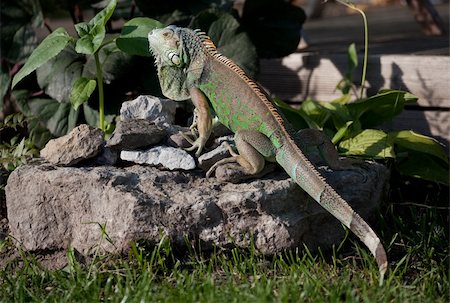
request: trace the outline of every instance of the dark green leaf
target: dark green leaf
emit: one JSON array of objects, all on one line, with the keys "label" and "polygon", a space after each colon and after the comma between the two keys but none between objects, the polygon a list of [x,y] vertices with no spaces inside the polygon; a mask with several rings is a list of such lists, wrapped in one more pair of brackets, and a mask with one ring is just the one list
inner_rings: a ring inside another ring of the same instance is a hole
[{"label": "dark green leaf", "polygon": [[19,63],[23,63],[29,56],[37,45],[37,40],[34,29],[43,25],[43,17],[39,0],[17,0],[15,1],[0,1],[0,33],[1,57],[6,60],[14,64]]},{"label": "dark green leaf", "polygon": [[75,110],[81,105],[86,102],[94,91],[96,87],[96,81],[94,80],[82,77],[75,81],[75,82],[72,88],[72,90],[70,94],[70,100],[72,105]]},{"label": "dark green leaf", "polygon": [[281,111],[286,118],[294,128],[296,130],[305,129],[303,128],[308,128],[309,124],[307,120],[300,114],[298,110],[287,104],[280,99],[276,97],[274,98],[273,99],[275,104]]},{"label": "dark green leaf", "polygon": [[418,152],[424,153],[438,158],[447,163],[449,162],[448,156],[443,147],[438,141],[430,137],[425,136],[414,132],[409,130],[402,130],[404,131],[392,132],[389,134],[393,139],[395,144],[400,145],[403,149],[412,150]]},{"label": "dark green leaf", "polygon": [[135,18],[125,23],[122,29],[121,34],[116,40],[117,47],[123,51],[131,55],[150,56],[148,40],[148,33],[156,28],[161,28],[165,26],[158,21],[150,18],[138,17],[140,18]]},{"label": "dark green leaf", "polygon": [[[58,137],[66,134],[75,127],[77,119],[78,119],[79,111],[73,109],[70,103],[61,103],[53,99],[35,98],[29,99],[29,92],[21,90],[23,91],[13,91],[17,103],[21,112],[27,117],[35,121],[34,127],[41,126],[49,130],[54,136]],[[42,132],[42,128],[38,131]]]},{"label": "dark green leaf", "polygon": [[410,93],[397,90],[382,90],[377,95],[348,104],[348,108],[354,119],[359,119],[363,128],[368,128],[377,126],[390,121],[404,109],[405,104],[416,102],[418,98]]},{"label": "dark green leaf", "polygon": [[11,80],[11,77],[10,77],[8,72],[3,70],[4,69],[0,67],[0,112],[2,112],[3,108],[3,99],[6,94],[7,94]]},{"label": "dark green leaf", "polygon": [[60,53],[71,40],[72,39],[63,28],[58,28],[52,33],[44,39],[40,45],[35,49],[25,64],[13,78],[12,87],[14,87],[20,80]]},{"label": "dark green leaf", "polygon": [[449,185],[449,168],[447,163],[443,163],[436,158],[425,153],[416,152],[410,151],[405,159],[396,164],[397,169],[401,174],[414,177],[436,182],[441,183],[445,185]]},{"label": "dark green leaf", "polygon": [[242,31],[239,23],[232,15],[214,10],[207,10],[202,12],[195,17],[190,25],[191,28],[204,30],[208,34],[217,47],[219,52],[232,60],[238,65],[247,73],[252,77],[257,73],[258,67],[258,60],[256,50],[253,44],[246,33]]},{"label": "dark green leaf", "polygon": [[76,53],[72,46],[66,48],[59,54],[37,70],[37,78],[39,86],[44,90],[47,95],[60,102],[69,102],[70,91],[75,81],[81,77],[83,68],[84,56]]},{"label": "dark green leaf", "polygon": [[366,157],[371,158],[395,158],[395,155],[392,141],[387,134],[380,130],[370,129],[366,129],[355,136],[351,138],[344,140],[340,142],[339,147],[340,151],[345,155],[354,155]]}]

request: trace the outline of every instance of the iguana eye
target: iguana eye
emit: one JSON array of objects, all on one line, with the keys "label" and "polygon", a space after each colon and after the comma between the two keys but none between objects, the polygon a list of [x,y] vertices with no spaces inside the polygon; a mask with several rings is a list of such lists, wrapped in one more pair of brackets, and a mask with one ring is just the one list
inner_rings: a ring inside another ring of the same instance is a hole
[{"label": "iguana eye", "polygon": [[169,28],[166,28],[164,32],[162,33],[163,37],[167,39],[172,37],[174,33],[173,29]]},{"label": "iguana eye", "polygon": [[179,65],[181,62],[180,58],[178,54],[174,52],[170,52],[168,56],[171,61],[174,65]]}]

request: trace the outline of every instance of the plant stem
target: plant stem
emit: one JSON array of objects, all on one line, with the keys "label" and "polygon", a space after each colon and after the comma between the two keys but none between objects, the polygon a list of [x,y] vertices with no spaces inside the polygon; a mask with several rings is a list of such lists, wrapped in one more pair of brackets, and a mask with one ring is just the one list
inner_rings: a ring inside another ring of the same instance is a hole
[{"label": "plant stem", "polygon": [[362,74],[361,81],[360,94],[360,98],[364,97],[363,96],[364,90],[364,86],[366,79],[367,68],[368,56],[368,25],[367,18],[363,10],[360,9],[356,7],[353,3],[345,2],[342,0],[335,0],[341,4],[346,6],[351,9],[355,10],[360,13],[363,19],[364,27],[364,57]]},{"label": "plant stem", "polygon": [[103,80],[103,75],[100,63],[98,52],[95,52],[94,54],[96,66],[96,72],[98,88],[99,96],[99,126],[102,131],[105,131],[104,110],[104,101]]}]

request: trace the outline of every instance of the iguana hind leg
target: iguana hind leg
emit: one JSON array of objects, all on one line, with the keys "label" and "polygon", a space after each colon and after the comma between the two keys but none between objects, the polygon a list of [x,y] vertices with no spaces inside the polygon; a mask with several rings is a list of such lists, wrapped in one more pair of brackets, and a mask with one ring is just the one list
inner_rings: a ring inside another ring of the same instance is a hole
[{"label": "iguana hind leg", "polygon": [[322,131],[315,129],[302,129],[296,133],[294,138],[296,143],[302,150],[307,151],[311,147],[317,147],[321,156],[331,169],[336,170],[347,170],[358,169],[360,165],[364,164],[364,161],[357,159],[343,158],[339,157],[339,155],[335,147],[329,138]]},{"label": "iguana hind leg", "polygon": [[[255,131],[241,130],[243,131],[237,131],[235,135],[235,142],[238,153],[235,153],[229,145],[228,148],[232,157],[223,159],[214,164],[208,171],[206,175],[208,177],[220,166],[230,163],[239,163],[232,169],[241,174],[241,179],[245,179],[251,176],[257,176],[265,169],[265,158],[271,158],[275,153],[273,146],[268,138],[259,132]],[[235,176],[232,177],[235,181]]]}]

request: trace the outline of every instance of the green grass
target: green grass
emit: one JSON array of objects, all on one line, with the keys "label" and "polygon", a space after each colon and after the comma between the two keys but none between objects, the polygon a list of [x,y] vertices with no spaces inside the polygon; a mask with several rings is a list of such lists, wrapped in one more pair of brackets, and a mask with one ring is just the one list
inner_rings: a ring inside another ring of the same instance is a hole
[{"label": "green grass", "polygon": [[[77,261],[72,250],[67,254],[68,264],[63,270],[45,270],[32,255],[22,252],[21,257],[0,269],[0,302],[211,302],[435,302],[449,302],[449,282],[448,207],[446,200],[430,201],[426,193],[423,206],[407,204],[408,198],[393,194],[399,203],[392,203],[385,207],[376,226],[387,247],[390,267],[382,287],[378,286],[378,270],[372,257],[360,242],[349,236],[340,248],[324,253],[312,254],[307,250],[282,254],[270,258],[257,255],[253,248],[199,253],[197,247],[190,247],[187,253],[172,247],[166,239],[155,247],[148,248],[142,245],[134,245],[127,256],[117,257],[109,255],[96,257],[93,261],[84,265]],[[435,188],[429,188],[423,192],[433,192]],[[12,245],[10,240],[2,246]],[[449,188],[439,189],[445,193]]]}]

